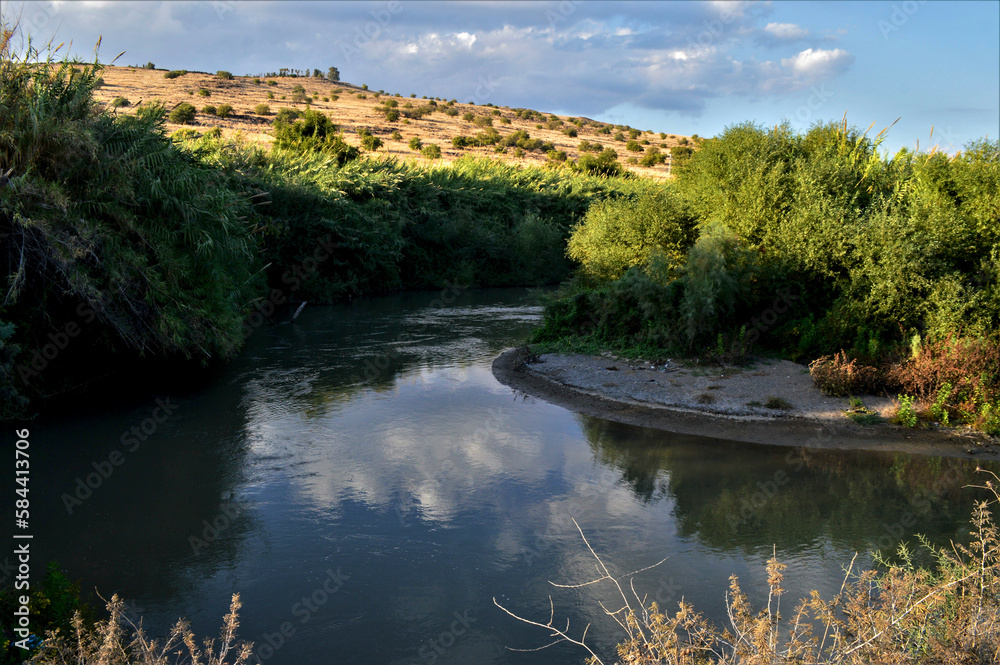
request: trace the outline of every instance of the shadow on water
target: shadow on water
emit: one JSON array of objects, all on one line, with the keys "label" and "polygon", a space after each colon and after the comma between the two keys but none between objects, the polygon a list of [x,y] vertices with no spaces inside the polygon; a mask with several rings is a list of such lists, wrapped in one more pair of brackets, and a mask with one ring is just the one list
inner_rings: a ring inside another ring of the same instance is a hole
[{"label": "shadow on water", "polygon": [[578,416],[596,459],[616,469],[638,499],[648,504],[666,499],[672,502],[680,533],[715,548],[753,550],[763,545],[791,553],[826,538],[835,546],[862,552],[876,550],[893,553],[901,540],[912,541],[920,533],[939,545],[968,540],[968,517],[975,499],[985,499],[984,492],[966,486],[983,484],[985,477],[976,471],[978,466],[1000,473],[1000,464],[963,459],[915,456],[907,454],[772,447],[672,435],[586,416]]}]

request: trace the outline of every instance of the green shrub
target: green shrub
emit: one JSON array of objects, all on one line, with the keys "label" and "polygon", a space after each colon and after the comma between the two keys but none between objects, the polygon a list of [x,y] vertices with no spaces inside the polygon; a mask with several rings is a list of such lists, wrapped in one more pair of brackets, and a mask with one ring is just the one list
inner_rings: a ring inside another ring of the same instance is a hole
[{"label": "green shrub", "polygon": [[269,105],[264,103],[259,103],[254,108],[254,112],[256,115],[265,116],[270,115],[271,113]]},{"label": "green shrub", "polygon": [[337,133],[337,128],[326,115],[319,111],[308,109],[295,116],[290,113],[293,109],[280,109],[275,120],[275,148],[300,151],[317,151],[333,155],[337,163],[341,165],[358,157],[361,153],[358,149],[346,143],[341,134]]},{"label": "green shrub", "polygon": [[893,419],[896,423],[909,428],[917,427],[918,419],[914,406],[915,397],[907,395],[897,395],[898,404],[897,411]]},{"label": "green shrub", "polygon": [[302,116],[302,112],[296,109],[284,107],[284,108],[279,109],[276,115],[276,123],[291,123]]},{"label": "green shrub", "polygon": [[172,79],[177,78],[186,74],[188,70],[172,70],[164,73],[164,78],[168,79]]},{"label": "green shrub", "polygon": [[637,141],[633,140],[629,140],[626,144],[626,150],[633,152],[642,152],[643,148]]},{"label": "green shrub", "polygon": [[200,96],[207,97],[211,95],[210,91],[208,89],[204,88],[200,88],[197,94]]},{"label": "green shrub", "polygon": [[362,128],[358,132],[362,147],[369,152],[374,152],[383,145],[382,139],[374,135],[368,129]]},{"label": "green shrub", "polygon": [[453,117],[458,115],[459,113],[458,109],[450,108],[451,107],[444,109],[444,113],[449,116]]},{"label": "green shrub", "polygon": [[304,92],[298,91],[291,94],[291,101],[298,104],[301,103],[307,103],[311,100]]},{"label": "green shrub", "polygon": [[440,147],[435,144],[425,144],[421,150],[421,154],[425,157],[429,159],[437,159],[441,158],[442,153]]},{"label": "green shrub", "polygon": [[231,80],[234,78],[231,72],[224,70],[220,70],[216,72],[216,77],[223,80]]},{"label": "green shrub", "polygon": [[605,149],[597,155],[587,154],[580,156],[575,167],[578,171],[595,175],[614,176],[620,175],[622,171],[621,167],[617,160],[617,153],[611,149]]},{"label": "green shrub", "polygon": [[385,117],[387,122],[394,122],[398,121],[400,117],[400,113],[396,110],[392,109],[385,109]]},{"label": "green shrub", "polygon": [[267,98],[268,100],[272,100],[275,99],[275,95],[274,95],[273,91],[268,91],[267,94]]},{"label": "green shrub", "polygon": [[196,110],[194,106],[186,102],[178,105],[169,113],[169,120],[174,123],[181,124],[190,124],[194,122],[196,114]]},{"label": "green shrub", "polygon": [[232,113],[233,109],[231,105],[227,104],[221,104],[216,111],[216,115],[221,118],[228,118]]},{"label": "green shrub", "polygon": [[655,147],[648,148],[639,162],[640,165],[646,167],[652,167],[665,162],[666,156]]},{"label": "green shrub", "polygon": [[109,105],[111,108],[115,108],[126,107],[130,106],[130,101],[126,98],[121,96],[117,96],[111,101]]},{"label": "green shrub", "polygon": [[397,141],[401,141],[403,137],[402,138],[402,134],[398,131],[394,131],[391,136],[392,140]]},{"label": "green shrub", "polygon": [[270,86],[277,86],[278,84],[276,80],[267,80],[267,85]]},{"label": "green shrub", "polygon": [[595,279],[608,281],[619,278],[631,267],[645,265],[654,252],[665,258],[672,271],[680,267],[697,234],[694,220],[674,191],[667,188],[656,188],[646,192],[636,200],[622,199],[597,202],[589,208],[583,221],[573,228],[567,246],[567,256],[578,263],[585,274]]},{"label": "green shrub", "polygon": [[414,137],[410,139],[408,146],[411,150],[416,151],[421,151],[423,147],[423,143],[419,137]]},{"label": "green shrub", "polygon": [[217,111],[217,107],[213,105],[207,105],[203,106],[200,112],[204,114],[211,115],[216,115]]},{"label": "green shrub", "polygon": [[463,120],[468,122],[472,122],[476,117],[472,112],[467,112],[462,115]]}]

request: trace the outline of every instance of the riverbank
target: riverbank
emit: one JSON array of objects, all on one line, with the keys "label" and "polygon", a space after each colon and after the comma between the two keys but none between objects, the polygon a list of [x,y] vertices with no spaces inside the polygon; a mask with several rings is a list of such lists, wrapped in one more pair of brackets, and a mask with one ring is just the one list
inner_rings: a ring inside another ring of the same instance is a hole
[{"label": "riverbank", "polygon": [[887,419],[895,405],[889,397],[865,397],[864,406],[883,420],[873,425],[857,424],[845,414],[851,406],[849,399],[823,396],[813,384],[806,367],[789,361],[762,359],[746,367],[708,367],[673,361],[655,366],[640,361],[619,359],[611,355],[547,354],[531,358],[524,348],[507,350],[493,361],[493,374],[500,382],[516,390],[581,413],[622,423],[679,433],[763,444],[846,450],[858,449],[985,459],[1000,459],[1000,447],[995,439],[967,427],[911,429],[891,424]]}]

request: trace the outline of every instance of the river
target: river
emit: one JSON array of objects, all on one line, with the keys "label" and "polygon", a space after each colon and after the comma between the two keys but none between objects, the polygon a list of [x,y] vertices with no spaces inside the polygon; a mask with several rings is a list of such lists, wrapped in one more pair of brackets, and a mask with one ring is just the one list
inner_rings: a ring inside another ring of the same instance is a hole
[{"label": "river", "polygon": [[307,307],[297,321],[257,329],[244,353],[211,382],[185,391],[160,392],[154,375],[128,404],[46,417],[31,424],[35,567],[56,559],[87,594],[120,594],[150,633],[163,634],[179,616],[188,617],[199,636],[216,636],[233,592],[242,596],[240,638],[254,641],[261,662],[288,665],[335,662],[390,664],[581,663],[585,653],[565,644],[540,653],[514,651],[548,644],[546,631],[517,622],[494,606],[493,599],[519,614],[546,622],[551,594],[557,616],[576,636],[590,622],[588,641],[611,662],[619,633],[597,603],[614,599],[603,585],[563,590],[548,583],[581,583],[595,577],[594,562],[572,520],[614,572],[623,573],[667,560],[636,577],[636,588],[672,610],[682,597],[711,619],[722,623],[729,576],[736,573],[754,602],[766,601],[766,562],[775,547],[786,568],[787,607],[814,587],[827,596],[835,593],[854,554],[867,566],[874,548],[890,551],[922,532],[938,543],[965,536],[975,490],[961,488],[975,477],[975,462],[934,457],[767,447],[647,430],[586,417],[512,391],[492,378],[490,363],[499,352],[521,341],[542,313],[527,290],[496,290],[405,294],[330,307]]}]

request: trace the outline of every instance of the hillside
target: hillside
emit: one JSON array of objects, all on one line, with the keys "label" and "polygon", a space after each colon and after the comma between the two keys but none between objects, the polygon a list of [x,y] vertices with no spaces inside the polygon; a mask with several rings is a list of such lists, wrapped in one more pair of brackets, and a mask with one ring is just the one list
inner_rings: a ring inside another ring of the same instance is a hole
[{"label": "hillside", "polygon": [[[348,143],[360,145],[358,131],[365,128],[384,142],[377,152],[408,160],[429,161],[408,146],[412,138],[441,146],[443,161],[449,162],[463,155],[486,156],[521,165],[542,165],[549,159],[542,151],[535,150],[518,157],[511,148],[499,155],[494,146],[454,148],[452,143],[453,136],[474,136],[484,128],[462,118],[467,113],[492,119],[494,127],[503,137],[520,130],[528,133],[531,138],[554,144],[556,151],[565,151],[568,160],[577,160],[581,154],[580,145],[583,140],[617,151],[620,162],[636,174],[657,179],[667,179],[670,162],[649,168],[624,164],[629,157],[642,157],[643,152],[630,152],[626,148],[630,128],[602,123],[583,118],[536,113],[527,119],[509,107],[481,106],[457,101],[450,107],[458,112],[450,116],[443,111],[448,100],[438,100],[440,110],[411,120],[404,117],[407,102],[415,108],[428,104],[428,99],[367,90],[355,85],[308,77],[277,77],[260,79],[238,76],[225,80],[208,73],[189,72],[175,78],[165,78],[166,70],[108,66],[103,73],[104,85],[96,91],[95,98],[106,105],[119,96],[128,100],[129,106],[120,108],[119,112],[128,113],[139,103],[160,100],[170,109],[186,101],[199,110],[194,125],[167,124],[171,132],[187,127],[202,131],[218,126],[225,136],[239,131],[246,139],[267,144],[271,143],[275,114],[282,108],[305,108],[305,103],[293,103],[294,88],[300,84],[313,99],[310,106],[327,114],[342,130]],[[635,138],[644,150],[655,146],[668,155],[670,147],[692,143],[690,137],[647,131]],[[223,118],[200,112],[206,105],[217,106],[228,104],[234,108],[231,117]],[[382,105],[389,99],[397,101],[400,116],[395,122],[388,121]],[[260,104],[268,104],[270,115],[257,115],[254,108]],[[576,129],[577,137],[569,136],[566,131]],[[391,137],[395,131],[402,136],[397,141]],[[620,132],[624,135],[622,141],[613,138]]]}]

